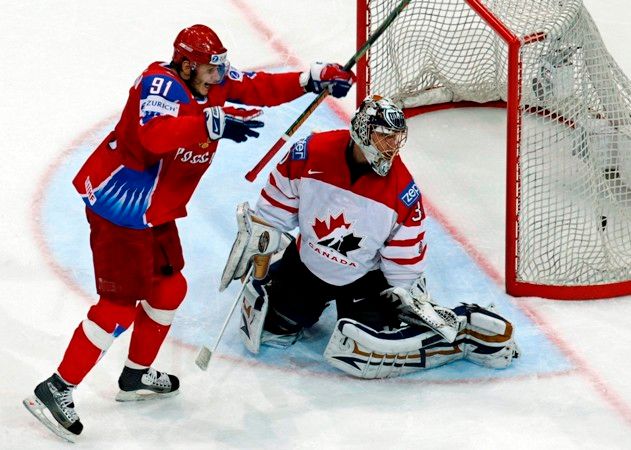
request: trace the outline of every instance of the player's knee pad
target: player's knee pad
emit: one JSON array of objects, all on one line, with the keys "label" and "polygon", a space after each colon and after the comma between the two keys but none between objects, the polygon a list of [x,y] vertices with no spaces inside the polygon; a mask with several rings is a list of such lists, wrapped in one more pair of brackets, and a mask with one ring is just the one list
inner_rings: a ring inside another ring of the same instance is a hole
[{"label": "player's knee pad", "polygon": [[187,291],[187,283],[180,271],[170,276],[158,277],[154,279],[151,299],[142,299],[140,304],[146,314],[150,319],[159,324],[165,326],[171,325],[177,309],[184,299]]},{"label": "player's knee pad", "polygon": [[464,304],[454,309],[460,315],[467,315],[467,324],[464,331],[464,339],[459,336],[460,347],[466,359],[479,365],[499,369],[508,367],[514,358],[519,357],[519,349],[514,339],[512,323],[498,314],[493,306],[484,308],[476,304]]},{"label": "player's knee pad", "polygon": [[351,319],[339,319],[324,353],[325,360],[333,366],[353,376],[368,379],[394,377],[427,368],[439,366],[463,357],[462,353],[455,345],[445,342],[440,335],[427,327],[408,326],[390,331],[377,331]]},{"label": "player's knee pad", "polygon": [[91,307],[87,314],[87,318],[81,324],[84,333],[90,342],[103,351],[107,350],[113,341],[113,339],[125,331],[130,326],[134,319],[136,310],[136,300],[131,300],[127,301],[113,300],[107,298],[101,297],[97,303]]},{"label": "player's knee pad", "polygon": [[182,302],[186,296],[187,288],[187,283],[185,278],[181,272],[178,272],[172,275],[156,277],[154,279],[151,298],[147,300],[150,305],[155,308],[167,310],[176,309]]}]

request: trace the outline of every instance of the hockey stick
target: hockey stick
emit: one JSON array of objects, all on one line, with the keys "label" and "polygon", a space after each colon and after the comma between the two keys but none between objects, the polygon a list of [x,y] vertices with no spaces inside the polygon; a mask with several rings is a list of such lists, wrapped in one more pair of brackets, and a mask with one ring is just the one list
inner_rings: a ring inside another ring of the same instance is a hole
[{"label": "hockey stick", "polygon": [[[322,102],[329,93],[326,89],[320,93],[269,150],[256,165],[256,166],[247,173],[245,177],[248,181],[253,182],[264,167],[284,145]],[[363,45],[342,68],[346,71],[350,70],[372,45],[392,23],[404,8],[409,4],[411,0],[402,0],[392,12],[388,16],[379,27],[367,40]]]},{"label": "hockey stick", "polygon": [[200,349],[196,358],[195,363],[201,370],[207,370],[212,354],[215,352],[227,326],[242,296],[247,283],[254,270],[254,265],[252,265],[246,274],[241,287],[236,297],[224,322],[217,338],[212,348],[211,349],[204,345]]}]

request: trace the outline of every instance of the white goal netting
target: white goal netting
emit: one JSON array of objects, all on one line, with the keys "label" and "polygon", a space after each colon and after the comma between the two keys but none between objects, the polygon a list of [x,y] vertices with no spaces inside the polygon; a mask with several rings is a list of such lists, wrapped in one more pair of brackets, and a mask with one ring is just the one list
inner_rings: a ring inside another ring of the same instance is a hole
[{"label": "white goal netting", "polygon": [[[481,4],[504,26],[521,41],[520,56],[519,106],[517,190],[517,214],[516,268],[515,279],[520,282],[558,286],[586,286],[624,282],[631,279],[631,84],[607,51],[592,19],[580,0],[481,0]],[[508,45],[464,0],[413,0],[403,13],[370,50],[367,70],[369,92],[390,96],[407,107],[458,101],[488,102],[508,99]],[[370,0],[368,4],[369,35],[399,2],[394,0]]]}]

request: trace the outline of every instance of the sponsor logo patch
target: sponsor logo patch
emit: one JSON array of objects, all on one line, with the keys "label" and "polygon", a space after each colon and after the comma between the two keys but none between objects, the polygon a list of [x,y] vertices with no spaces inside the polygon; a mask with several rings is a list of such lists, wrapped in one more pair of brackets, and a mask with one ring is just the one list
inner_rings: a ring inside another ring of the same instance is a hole
[{"label": "sponsor logo patch", "polygon": [[141,117],[145,117],[149,115],[167,115],[177,117],[178,115],[180,105],[176,102],[169,101],[158,95],[149,95],[148,97],[142,100],[140,105],[141,113]]},{"label": "sponsor logo patch", "polygon": [[227,52],[223,52],[225,53],[212,55],[209,63],[215,65],[223,64],[226,62],[227,58]]},{"label": "sponsor logo patch", "polygon": [[307,139],[301,139],[292,145],[290,153],[291,160],[307,160]]},{"label": "sponsor logo patch", "polygon": [[270,238],[269,232],[268,231],[264,231],[260,236],[259,238],[258,247],[259,252],[262,253],[266,251],[269,244]]},{"label": "sponsor logo patch", "polygon": [[240,71],[236,69],[232,69],[232,67],[228,72],[228,77],[233,80],[238,81],[242,81],[243,79],[244,74]]},{"label": "sponsor logo patch", "polygon": [[405,128],[405,119],[403,115],[400,111],[390,109],[384,110],[384,118],[386,122],[391,126],[389,127],[399,130]]},{"label": "sponsor logo patch", "polygon": [[400,200],[404,203],[406,207],[409,207],[416,203],[420,197],[421,193],[414,181],[411,181],[405,189],[401,192],[399,196]]}]

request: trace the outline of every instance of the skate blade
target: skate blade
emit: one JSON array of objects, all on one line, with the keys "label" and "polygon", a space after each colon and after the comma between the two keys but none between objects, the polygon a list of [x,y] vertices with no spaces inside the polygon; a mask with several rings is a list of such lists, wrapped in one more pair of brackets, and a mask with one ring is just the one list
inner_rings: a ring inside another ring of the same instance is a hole
[{"label": "skate blade", "polygon": [[159,393],[148,390],[136,391],[129,391],[129,392],[120,390],[114,399],[119,402],[142,401],[148,400],[168,398],[173,397],[179,394],[179,389],[173,392],[165,393]]},{"label": "skate blade", "polygon": [[35,397],[28,397],[22,402],[26,409],[38,420],[57,436],[71,443],[75,443],[77,436],[64,428],[55,421],[54,422],[45,415],[44,412],[47,408],[40,400]]}]

